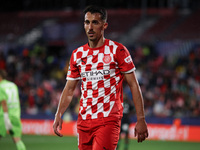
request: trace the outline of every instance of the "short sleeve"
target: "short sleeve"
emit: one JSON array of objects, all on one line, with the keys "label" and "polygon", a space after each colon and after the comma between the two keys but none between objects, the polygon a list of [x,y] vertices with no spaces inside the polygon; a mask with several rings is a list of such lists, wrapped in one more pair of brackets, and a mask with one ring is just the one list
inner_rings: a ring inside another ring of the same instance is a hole
[{"label": "short sleeve", "polygon": [[122,73],[129,73],[134,71],[135,70],[135,66],[133,62],[130,54],[126,47],[122,45],[120,45],[117,49],[116,54],[116,58],[118,65],[119,68]]},{"label": "short sleeve", "polygon": [[67,75],[67,78],[65,79],[70,80],[80,80],[81,78],[80,77],[80,73],[77,65],[76,64],[75,60],[74,59],[74,53],[72,53],[72,55],[70,59],[69,67]]}]

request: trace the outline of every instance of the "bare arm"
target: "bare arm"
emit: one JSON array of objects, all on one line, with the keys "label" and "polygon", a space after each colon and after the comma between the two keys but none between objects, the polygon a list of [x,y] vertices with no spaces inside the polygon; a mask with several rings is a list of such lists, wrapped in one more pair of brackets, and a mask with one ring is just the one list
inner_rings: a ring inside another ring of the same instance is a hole
[{"label": "bare arm", "polygon": [[62,92],[59,103],[55,117],[53,125],[53,127],[55,134],[56,134],[61,137],[64,136],[58,132],[57,128],[59,127],[59,130],[63,129],[62,128],[62,124],[63,120],[61,118],[63,114],[68,107],[72,99],[74,90],[75,90],[76,86],[78,82],[78,80],[71,80],[67,81],[65,86]]},{"label": "bare arm", "polygon": [[138,142],[141,142],[145,140],[148,136],[148,132],[147,125],[145,120],[144,109],[144,103],[140,87],[135,75],[135,72],[130,73],[126,74],[125,73],[125,77],[128,84],[130,88],[132,94],[133,100],[135,106],[137,118],[137,122],[135,128],[135,136],[137,136],[138,140]]},{"label": "bare arm", "polygon": [[6,113],[7,112],[8,114],[8,109],[7,105],[6,100],[2,100],[4,101],[1,101],[2,109],[3,107],[3,112]]}]

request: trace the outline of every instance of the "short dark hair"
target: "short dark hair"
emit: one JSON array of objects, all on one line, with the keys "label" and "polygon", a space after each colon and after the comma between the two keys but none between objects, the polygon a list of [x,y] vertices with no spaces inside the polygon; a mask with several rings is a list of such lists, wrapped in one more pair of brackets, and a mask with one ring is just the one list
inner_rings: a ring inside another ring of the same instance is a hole
[{"label": "short dark hair", "polygon": [[87,12],[90,12],[91,14],[96,13],[100,13],[101,15],[101,19],[105,21],[106,23],[107,19],[107,12],[105,8],[99,6],[93,5],[89,5],[91,6],[87,6],[84,10],[85,11],[83,11],[85,15]]},{"label": "short dark hair", "polygon": [[2,79],[6,79],[7,76],[7,72],[4,70],[0,69],[0,75]]}]

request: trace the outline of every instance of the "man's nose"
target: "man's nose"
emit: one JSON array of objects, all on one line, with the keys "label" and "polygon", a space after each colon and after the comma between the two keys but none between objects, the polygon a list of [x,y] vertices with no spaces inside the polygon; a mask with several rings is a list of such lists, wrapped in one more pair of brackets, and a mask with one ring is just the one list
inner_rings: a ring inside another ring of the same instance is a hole
[{"label": "man's nose", "polygon": [[89,24],[89,29],[93,29],[92,23]]}]

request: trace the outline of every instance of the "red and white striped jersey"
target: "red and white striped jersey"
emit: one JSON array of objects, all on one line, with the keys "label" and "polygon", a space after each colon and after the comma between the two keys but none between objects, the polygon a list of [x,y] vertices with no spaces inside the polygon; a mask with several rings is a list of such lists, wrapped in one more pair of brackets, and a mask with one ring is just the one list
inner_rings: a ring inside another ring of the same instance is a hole
[{"label": "red and white striped jersey", "polygon": [[67,76],[67,80],[82,80],[81,89],[82,93],[80,101],[79,115],[79,119],[85,120],[90,119],[95,119],[105,117],[122,117],[123,109],[122,102],[123,104],[123,97],[122,82],[124,77],[123,73],[133,72],[135,69],[132,59],[129,52],[126,47],[119,43],[106,39],[104,45],[100,47],[96,48],[91,48],[86,44],[74,50],[70,60],[70,64]]}]

